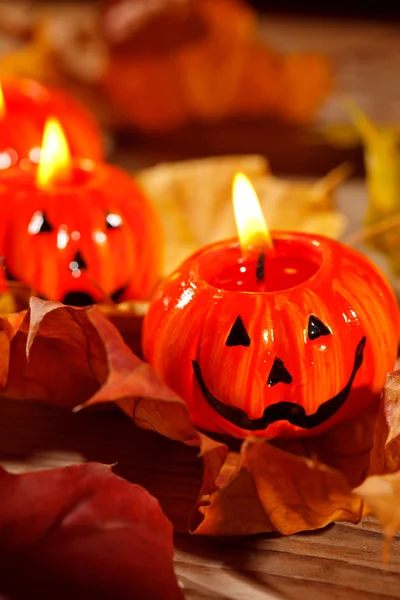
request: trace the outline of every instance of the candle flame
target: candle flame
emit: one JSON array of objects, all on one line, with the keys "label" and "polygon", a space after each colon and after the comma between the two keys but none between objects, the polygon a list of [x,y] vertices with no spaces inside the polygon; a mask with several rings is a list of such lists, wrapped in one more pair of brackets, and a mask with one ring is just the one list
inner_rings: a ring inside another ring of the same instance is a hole
[{"label": "candle flame", "polygon": [[3,90],[1,84],[0,85],[0,118],[4,117],[6,112],[5,102]]},{"label": "candle flame", "polygon": [[37,183],[39,187],[46,188],[56,181],[65,181],[69,179],[71,171],[71,158],[69,148],[64,133],[60,124],[56,119],[50,118],[46,123],[44,131],[39,163],[37,173]]},{"label": "candle flame", "polygon": [[244,255],[248,253],[249,250],[261,252],[272,248],[273,246],[270,234],[256,193],[250,181],[244,174],[239,172],[235,176],[233,184],[233,202],[235,218],[241,247]]}]

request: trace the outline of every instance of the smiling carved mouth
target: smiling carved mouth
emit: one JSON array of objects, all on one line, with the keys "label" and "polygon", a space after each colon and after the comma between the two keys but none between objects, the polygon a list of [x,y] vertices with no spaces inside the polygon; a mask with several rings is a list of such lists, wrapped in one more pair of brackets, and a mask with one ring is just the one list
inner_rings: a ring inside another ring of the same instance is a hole
[{"label": "smiling carved mouth", "polygon": [[282,401],[271,405],[265,409],[262,417],[258,419],[250,419],[245,411],[239,408],[227,405],[215,397],[208,389],[203,378],[201,368],[197,361],[192,361],[194,372],[204,397],[208,403],[220,416],[242,429],[250,431],[263,430],[276,421],[287,421],[291,424],[306,429],[310,429],[320,425],[332,417],[343,405],[349,396],[355,376],[363,362],[366,340],[364,336],[358,344],[355,352],[354,365],[349,379],[346,385],[337,395],[321,404],[315,413],[307,415],[303,406],[295,403]]}]

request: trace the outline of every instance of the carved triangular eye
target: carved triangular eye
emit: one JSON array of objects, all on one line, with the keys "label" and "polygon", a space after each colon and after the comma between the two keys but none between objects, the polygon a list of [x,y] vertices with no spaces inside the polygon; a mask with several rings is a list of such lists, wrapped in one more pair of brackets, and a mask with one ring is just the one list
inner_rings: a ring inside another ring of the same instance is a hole
[{"label": "carved triangular eye", "polygon": [[28,227],[28,232],[32,235],[43,233],[48,233],[53,231],[53,227],[48,220],[44,212],[40,211],[36,211],[33,215]]},{"label": "carved triangular eye", "polygon": [[43,213],[43,221],[39,230],[38,233],[44,233],[51,232],[53,231],[53,227],[50,223],[46,217],[45,213]]},{"label": "carved triangular eye", "polygon": [[331,334],[331,330],[317,317],[314,315],[310,315],[308,323],[308,336],[311,341],[321,336],[326,336]]},{"label": "carved triangular eye", "polygon": [[273,365],[269,375],[268,382],[268,386],[272,387],[278,383],[283,383],[288,384],[292,383],[292,377],[291,375],[284,365],[284,362],[280,358],[276,357],[275,358]]},{"label": "carved triangular eye", "polygon": [[243,346],[247,347],[250,346],[251,341],[243,322],[240,316],[238,316],[232,327],[230,332],[226,341],[226,346],[232,347],[235,346]]}]

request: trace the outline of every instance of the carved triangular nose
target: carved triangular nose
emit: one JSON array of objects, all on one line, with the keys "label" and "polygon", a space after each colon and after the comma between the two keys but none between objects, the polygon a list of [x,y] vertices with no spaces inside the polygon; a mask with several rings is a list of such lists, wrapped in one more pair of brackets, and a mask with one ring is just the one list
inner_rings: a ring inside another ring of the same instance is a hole
[{"label": "carved triangular nose", "polygon": [[87,269],[87,265],[83,257],[79,251],[75,254],[75,255],[70,264],[70,269],[73,271],[77,269],[82,270],[83,270]]}]

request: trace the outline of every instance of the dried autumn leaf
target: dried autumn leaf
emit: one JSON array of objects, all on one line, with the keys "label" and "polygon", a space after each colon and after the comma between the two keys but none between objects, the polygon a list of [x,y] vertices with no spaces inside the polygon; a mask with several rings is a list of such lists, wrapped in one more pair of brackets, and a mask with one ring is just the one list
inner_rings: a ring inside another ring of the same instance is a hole
[{"label": "dried autumn leaf", "polygon": [[394,373],[388,374],[383,394],[383,399],[381,403],[379,413],[375,424],[374,441],[370,462],[370,469],[369,473],[373,475],[377,474],[394,473],[400,469],[400,371],[395,371]]},{"label": "dried autumn leaf", "polygon": [[400,512],[399,508],[400,496],[400,370],[393,373],[388,374],[382,400],[375,423],[373,446],[370,456],[369,475],[361,484],[354,489],[353,493],[365,501],[364,515],[372,512],[381,524],[386,539],[383,549],[383,558],[386,563],[389,559],[390,548],[393,537],[400,529]]},{"label": "dried autumn leaf", "polygon": [[366,503],[368,508],[375,516],[381,524],[386,540],[383,549],[383,559],[385,563],[389,561],[390,548],[393,538],[400,529],[400,472],[386,475],[376,475],[368,477],[359,487],[353,490],[355,494],[362,498]]},{"label": "dried autumn leaf", "polygon": [[23,312],[0,316],[0,389],[3,391],[7,383],[9,371],[10,361],[11,344],[22,322],[24,321],[26,313],[24,312]]},{"label": "dried autumn leaf", "polygon": [[320,436],[295,440],[285,439],[262,443],[244,442],[240,452],[219,453],[219,464],[215,466],[215,454],[203,454],[205,463],[203,484],[199,500],[192,514],[191,528],[194,533],[219,535],[260,533],[266,531],[278,531],[285,534],[321,528],[334,521],[344,520],[358,523],[362,515],[362,503],[352,492],[352,487],[360,484],[367,475],[374,433],[375,420],[378,407],[373,405],[356,419],[343,422]]},{"label": "dried autumn leaf", "polygon": [[93,394],[102,382],[106,379],[107,367],[106,357],[102,343],[88,316],[91,311],[101,313],[97,307],[79,309],[41,300],[33,297],[30,303],[30,311],[23,321],[18,323],[19,327],[11,343],[9,373],[7,384],[3,394],[10,398],[39,400],[60,407],[72,407],[84,401]]},{"label": "dried autumn leaf", "polygon": [[92,324],[103,342],[107,357],[108,367],[108,378],[98,392],[85,405],[114,401],[118,403],[141,428],[154,430],[169,438],[195,444],[199,437],[190,420],[185,403],[173,392],[157,378],[151,366],[141,360],[130,351],[123,341],[121,336],[111,323],[102,317],[101,313],[93,311],[89,316]]},{"label": "dried autumn leaf", "polygon": [[399,222],[400,204],[400,167],[399,132],[397,128],[377,127],[355,104],[348,102],[347,107],[362,140],[364,151],[368,193],[368,203],[364,221],[365,231],[361,232],[361,241],[365,240],[373,247],[385,254],[395,275],[400,275],[399,251],[400,247]]},{"label": "dried autumn leaf", "polygon": [[[334,521],[344,520],[358,523],[361,516],[361,501],[352,495],[350,487],[343,473],[318,462],[317,458],[311,459],[286,452],[267,442],[250,444],[242,450],[241,454],[235,453],[228,454],[217,477],[209,477],[208,459],[205,455],[205,475],[199,501],[192,514],[191,527],[193,533],[205,535],[237,535],[276,531],[286,535],[301,531],[321,528]],[[218,481],[222,473],[223,486]]]},{"label": "dried autumn leaf", "polygon": [[[95,304],[100,309],[122,334],[124,340],[134,353],[141,355],[141,335],[143,320],[148,308],[148,302],[135,300],[122,302],[117,304],[111,301]],[[31,299],[34,295],[33,292],[18,282],[12,282],[14,285],[8,291],[0,293],[0,315],[9,315],[13,313],[29,310]]]},{"label": "dried autumn leaf", "polygon": [[184,600],[174,575],[172,562],[173,556],[172,525],[163,514],[157,501],[145,490],[114,475],[109,467],[94,463],[14,475],[0,469],[0,592],[16,600],[34,596],[43,599],[85,599],[89,597],[126,600],[134,598],[138,600]]}]

